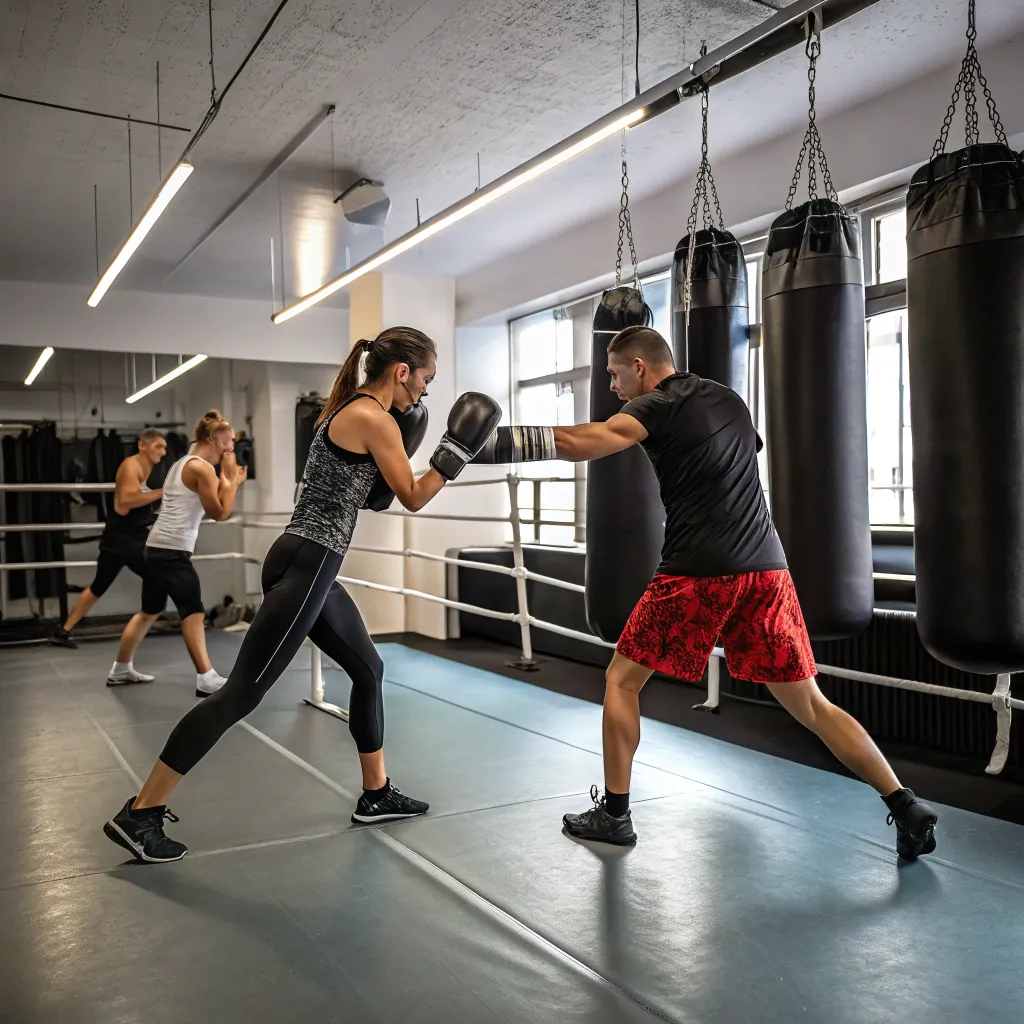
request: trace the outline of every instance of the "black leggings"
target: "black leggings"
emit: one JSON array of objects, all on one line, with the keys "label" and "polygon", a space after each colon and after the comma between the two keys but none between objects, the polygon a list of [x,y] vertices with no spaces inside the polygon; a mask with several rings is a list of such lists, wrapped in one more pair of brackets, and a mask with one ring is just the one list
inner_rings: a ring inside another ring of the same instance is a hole
[{"label": "black leggings", "polygon": [[172,731],[159,760],[182,776],[195,766],[229,728],[253,711],[294,657],[306,635],[348,674],[352,683],[349,705],[349,728],[360,753],[373,753],[383,746],[382,662],[352,599],[336,581],[342,557],[315,542],[285,533],[270,548],[262,570],[263,602],[247,632],[225,686],[192,709]]}]

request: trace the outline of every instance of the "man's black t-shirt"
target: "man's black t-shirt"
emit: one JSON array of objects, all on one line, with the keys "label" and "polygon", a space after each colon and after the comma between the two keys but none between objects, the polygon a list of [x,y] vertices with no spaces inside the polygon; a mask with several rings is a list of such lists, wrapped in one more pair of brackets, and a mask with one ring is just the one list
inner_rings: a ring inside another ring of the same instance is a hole
[{"label": "man's black t-shirt", "polygon": [[660,382],[653,391],[628,402],[621,411],[636,418],[649,433],[642,445],[655,468],[666,513],[665,539],[659,573],[680,576],[718,576],[786,568],[786,557],[770,517],[758,473],[756,453],[763,447],[743,400],[733,390],[693,374],[677,373]]}]

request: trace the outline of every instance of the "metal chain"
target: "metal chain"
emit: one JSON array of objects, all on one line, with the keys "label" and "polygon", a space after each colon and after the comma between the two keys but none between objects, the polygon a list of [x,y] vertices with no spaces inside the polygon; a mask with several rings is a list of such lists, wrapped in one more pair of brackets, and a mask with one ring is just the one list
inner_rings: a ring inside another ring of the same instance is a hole
[{"label": "metal chain", "polygon": [[628,242],[629,251],[633,270],[633,279],[636,290],[642,294],[642,290],[638,268],[638,261],[633,236],[629,206],[628,187],[629,183],[627,162],[624,158],[621,163],[622,175],[621,179],[622,187],[619,215],[619,227],[615,275],[616,285],[620,285],[622,280],[622,260],[624,239]]},{"label": "metal chain", "polygon": [[838,198],[831,176],[821,137],[816,122],[816,82],[817,64],[821,51],[820,40],[813,33],[806,44],[805,51],[809,61],[808,74],[808,96],[809,110],[808,127],[804,137],[786,202],[786,209],[791,211],[797,192],[805,159],[807,163],[808,179],[808,195],[811,200],[818,200],[817,177],[820,170],[826,198],[836,202]]},{"label": "metal chain", "polygon": [[1007,145],[1006,134],[985,76],[982,71],[976,47],[977,32],[976,27],[976,0],[968,0],[968,27],[966,35],[968,46],[943,124],[940,135],[933,148],[932,160],[945,152],[957,105],[962,93],[965,99],[965,142],[967,146],[977,145],[980,140],[979,119],[977,109],[977,84],[981,84],[991,122],[998,142]]},{"label": "metal chain", "polygon": [[688,232],[692,237],[697,227],[698,213],[703,210],[703,224],[705,229],[718,228],[724,231],[724,221],[719,197],[708,154],[708,125],[709,89],[705,81],[700,84],[702,105],[702,157],[696,180],[694,197],[687,226]]}]

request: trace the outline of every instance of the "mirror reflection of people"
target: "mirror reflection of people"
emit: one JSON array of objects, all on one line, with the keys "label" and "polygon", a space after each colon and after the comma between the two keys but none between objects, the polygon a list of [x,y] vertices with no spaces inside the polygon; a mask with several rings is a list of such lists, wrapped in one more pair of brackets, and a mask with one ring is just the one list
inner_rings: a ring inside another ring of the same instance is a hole
[{"label": "mirror reflection of people", "polygon": [[[145,541],[144,579],[163,596],[159,609],[153,605],[134,616],[124,630],[112,676],[131,669],[136,650],[170,597],[181,620],[182,636],[196,671],[196,695],[204,698],[221,687],[226,680],[213,668],[207,651],[201,585],[192,560],[200,523],[205,516],[221,522],[231,515],[238,487],[246,479],[246,470],[235,462],[233,451],[234,429],[217,410],[211,410],[198,422],[190,452],[171,467],[164,482],[160,512]],[[214,468],[219,464],[221,468],[219,479]]]},{"label": "mirror reflection of people", "polygon": [[[79,596],[67,619],[50,637],[52,643],[73,649],[79,644],[70,636],[75,627],[92,609],[109,588],[124,567],[142,579],[142,614],[157,616],[166,603],[166,595],[148,580],[144,570],[144,553],[147,536],[157,516],[163,489],[150,489],[146,482],[154,469],[167,454],[167,442],[159,430],[147,428],[138,435],[137,453],[124,459],[117,470],[112,511],[107,519],[100,539],[96,570],[93,580]],[[153,681],[153,677],[136,671],[127,648],[119,649],[117,660],[106,681],[110,686]]]}]

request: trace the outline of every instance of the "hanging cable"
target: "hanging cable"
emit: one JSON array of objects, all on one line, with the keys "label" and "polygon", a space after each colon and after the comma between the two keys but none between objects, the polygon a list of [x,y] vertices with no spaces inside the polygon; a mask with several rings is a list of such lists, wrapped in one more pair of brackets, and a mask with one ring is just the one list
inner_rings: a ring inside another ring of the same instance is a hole
[{"label": "hanging cable", "polygon": [[129,182],[130,218],[130,223],[134,226],[133,203],[133,185],[132,152],[131,118],[130,116],[127,123],[128,145],[128,160]]},{"label": "hanging cable", "polygon": [[214,46],[213,33],[212,10],[212,0],[208,0],[209,45],[209,64],[211,79],[211,104],[216,103],[216,85],[214,61]]},{"label": "hanging cable", "polygon": [[640,49],[640,0],[635,0],[635,89],[634,98],[640,95],[639,51]]},{"label": "hanging cable", "polygon": [[180,157],[179,162],[184,161],[194,147],[209,128],[218,113],[223,102],[233,85],[247,65],[290,0],[281,0],[278,6],[256,40],[247,53],[227,84],[216,97],[211,100],[211,105],[200,125],[196,130]]}]

